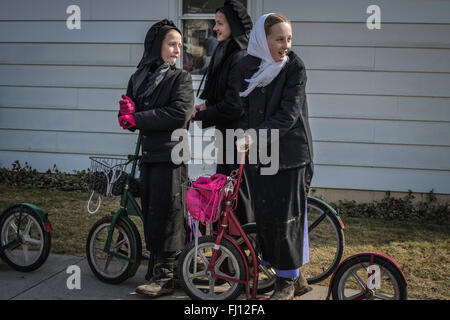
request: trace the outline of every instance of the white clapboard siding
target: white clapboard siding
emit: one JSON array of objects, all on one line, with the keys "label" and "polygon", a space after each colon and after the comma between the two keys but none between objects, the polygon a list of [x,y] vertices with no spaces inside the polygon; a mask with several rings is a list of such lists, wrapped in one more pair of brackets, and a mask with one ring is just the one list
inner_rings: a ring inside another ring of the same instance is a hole
[{"label": "white clapboard siding", "polygon": [[332,47],[310,46],[294,46],[293,50],[300,56],[308,70],[326,69],[337,70],[396,71],[429,72],[450,72],[450,49],[427,49],[405,48],[379,48],[357,47]]},{"label": "white clapboard siding", "polygon": [[[250,0],[253,20],[266,12],[280,12],[291,18],[293,29],[293,49],[304,61],[307,71],[307,93],[316,167],[312,183],[314,187],[372,190],[408,191],[450,193],[450,37],[450,1],[430,0],[315,0]],[[124,131],[117,125],[118,101],[142,55],[144,37],[149,27],[160,18],[173,19],[177,25],[182,25],[178,15],[181,1],[133,0],[79,0],[75,2],[68,0],[2,0],[0,4],[0,166],[9,166],[15,160],[27,161],[39,170],[46,170],[56,164],[60,170],[67,171],[84,169],[90,166],[89,155],[121,156],[134,152],[136,134]],[[191,126],[191,156],[197,160],[205,156],[202,151],[211,143]],[[68,30],[66,26],[66,8],[74,3],[81,8],[81,30]],[[381,30],[370,30],[366,27],[367,7],[374,4],[381,8]],[[214,172],[214,166],[205,163],[189,167],[190,175]],[[200,79],[196,75],[193,87],[198,88]]]},{"label": "white clapboard siding", "polygon": [[[124,44],[76,44],[30,43],[4,43],[0,45],[0,63],[5,64],[19,64],[68,65],[105,65],[136,66],[136,64],[130,64],[135,61],[135,57],[131,58],[131,47],[138,45]],[[142,54],[143,46],[139,45]]]},{"label": "white clapboard siding", "polygon": [[394,121],[378,120],[344,119],[310,118],[311,129],[314,140],[327,141],[354,142],[381,143],[406,144],[434,145],[441,146],[450,146],[450,123],[434,123],[415,121]]},{"label": "white clapboard siding", "polygon": [[54,66],[30,65],[24,66],[8,65],[0,66],[0,85],[17,86],[17,85],[34,86],[80,87],[115,88],[126,88],[128,83],[128,79],[135,69],[131,67],[107,67],[85,66]]},{"label": "white clapboard siding", "polygon": [[12,21],[0,21],[0,42],[25,42],[76,43],[142,43],[148,30],[157,20],[149,21],[84,21],[80,30],[69,30],[66,26],[66,21],[28,21],[24,22]]},{"label": "white clapboard siding", "polygon": [[390,168],[399,168],[441,170],[450,170],[450,163],[443,162],[442,159],[449,159],[450,155],[450,148],[446,147],[442,147],[417,145],[400,145],[378,144],[348,143],[325,142],[315,141],[314,148],[315,163],[321,165],[331,164],[332,165],[355,166],[377,167]]},{"label": "white clapboard siding", "polygon": [[121,98],[121,94],[124,94],[124,89],[100,89],[78,88],[37,87],[28,87],[0,86],[0,107],[11,107],[46,108],[78,109],[101,110],[110,110],[108,111],[118,110],[118,102]]},{"label": "white clapboard siding", "polygon": [[66,131],[89,132],[118,133],[124,131],[118,126],[117,111],[100,111],[78,110],[62,110],[40,109],[12,108],[0,108],[0,127],[8,129],[50,130]]},{"label": "white clapboard siding", "polygon": [[[353,119],[311,118],[310,120],[312,133],[314,140],[323,141],[380,143],[399,144],[449,146],[450,127],[449,123],[439,122],[404,121]],[[117,111],[63,110],[15,108],[0,108],[0,127],[7,129],[53,130],[64,131],[91,132],[119,133],[123,130],[117,125]]]},{"label": "white clapboard siding", "polygon": [[323,0],[309,1],[311,0],[280,1],[264,0],[261,13],[278,12],[282,13],[292,21],[339,22],[365,22],[370,15],[367,12],[367,8],[371,5],[376,5],[380,7],[382,22],[405,23],[449,23],[450,2],[439,0],[341,0],[337,1]]},{"label": "white clapboard siding", "polygon": [[[313,93],[365,94],[374,95],[426,96],[450,97],[450,73],[413,73],[391,72],[336,71],[320,71],[308,71],[307,91]],[[135,68],[131,67],[105,67],[83,66],[32,66],[0,65],[0,85],[15,86],[21,85],[30,86],[86,87],[99,88],[126,88],[129,76],[134,72]]]},{"label": "white clapboard siding", "polygon": [[309,94],[307,98],[309,106],[309,117],[320,118],[372,119],[395,120],[439,121],[446,122],[450,122],[450,98],[438,98],[428,97],[424,98],[418,97],[412,97],[357,95],[313,94]]},{"label": "white clapboard siding", "polygon": [[0,142],[0,149],[4,150],[13,151],[50,152],[54,153],[85,154],[120,155],[128,150],[128,153],[134,153],[134,147],[137,138],[136,134],[125,132],[119,132],[115,134],[109,133],[53,131],[44,131],[20,130],[8,130],[2,129],[0,132],[2,139]]},{"label": "white clapboard siding", "polygon": [[176,1],[170,0],[135,0],[131,1],[115,0],[42,0],[34,1],[12,0],[2,0],[0,3],[0,20],[65,20],[71,15],[65,12],[70,5],[75,5],[79,6],[82,20],[145,20],[152,19],[157,20],[169,17],[174,11],[173,6]]},{"label": "white clapboard siding", "polygon": [[[300,56],[309,70],[319,70],[323,69],[340,70],[406,71],[427,72],[450,72],[450,49],[426,49],[404,48],[331,47],[309,46],[294,46],[293,50]],[[143,53],[143,44],[81,44],[67,43],[63,44],[43,43],[0,43],[0,64],[72,65],[93,66],[125,66],[136,67]]]},{"label": "white clapboard siding", "polygon": [[[323,23],[293,22],[293,45],[354,46],[415,47],[450,48],[450,40],[447,36],[450,32],[450,25],[440,24],[425,24],[421,25],[411,24],[394,24],[384,23],[382,29],[374,31],[367,29],[365,23]],[[85,21],[80,30],[70,30],[66,28],[65,21],[31,21],[27,22],[7,21],[0,21],[0,42],[46,42],[79,43],[142,43],[147,30],[156,21]]]},{"label": "white clapboard siding", "polygon": [[411,190],[415,192],[428,192],[432,190],[439,193],[450,193],[449,187],[450,175],[449,171],[424,170],[410,169],[399,169],[370,167],[338,166],[317,165],[314,169],[314,176],[312,182],[312,186],[319,186],[325,188],[368,190],[368,184],[373,188],[369,190],[404,191]]}]

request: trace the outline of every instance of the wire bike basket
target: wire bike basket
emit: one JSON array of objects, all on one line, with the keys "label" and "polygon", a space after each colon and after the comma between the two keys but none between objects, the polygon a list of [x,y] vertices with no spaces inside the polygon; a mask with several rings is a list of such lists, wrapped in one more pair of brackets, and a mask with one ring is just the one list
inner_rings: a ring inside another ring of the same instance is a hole
[{"label": "wire bike basket", "polygon": [[[99,209],[101,205],[101,196],[112,197],[118,197],[122,195],[125,186],[128,173],[127,172],[127,167],[131,160],[124,158],[98,157],[89,157],[91,160],[91,165],[89,173],[89,187],[92,191],[87,205],[87,209],[90,214],[96,213]],[[130,190],[134,196],[139,196],[139,185],[137,180],[133,178],[130,182]],[[95,192],[99,193],[98,200],[98,204],[96,209],[92,211],[90,208],[90,203]]]}]

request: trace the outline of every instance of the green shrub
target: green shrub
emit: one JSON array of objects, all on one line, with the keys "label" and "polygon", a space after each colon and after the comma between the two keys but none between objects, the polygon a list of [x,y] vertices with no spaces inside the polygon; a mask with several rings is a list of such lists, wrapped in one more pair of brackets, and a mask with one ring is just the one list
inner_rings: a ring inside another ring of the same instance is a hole
[{"label": "green shrub", "polygon": [[414,220],[419,221],[424,220],[433,221],[439,223],[450,224],[450,206],[448,203],[444,204],[439,204],[432,189],[426,196],[425,201],[412,203],[415,197],[410,190],[406,196],[402,198],[393,198],[388,191],[382,200],[368,203],[356,203],[356,201],[340,201],[331,205],[338,211],[341,216],[379,218],[389,220]]},{"label": "green shrub", "polygon": [[24,167],[21,166],[20,162],[16,160],[12,165],[12,169],[0,168],[0,183],[6,185],[24,187],[33,187],[66,191],[88,191],[89,176],[87,170],[75,171],[72,174],[68,173],[60,172],[54,164],[53,170],[48,169],[46,173],[41,173],[34,169],[26,162]]}]

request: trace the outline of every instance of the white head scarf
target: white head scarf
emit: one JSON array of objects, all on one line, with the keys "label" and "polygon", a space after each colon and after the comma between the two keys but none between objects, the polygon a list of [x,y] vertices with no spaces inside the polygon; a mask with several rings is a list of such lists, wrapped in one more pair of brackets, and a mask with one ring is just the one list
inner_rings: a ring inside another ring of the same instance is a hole
[{"label": "white head scarf", "polygon": [[240,92],[240,97],[246,97],[257,87],[262,87],[266,86],[277,76],[289,59],[286,55],[283,60],[284,61],[275,62],[272,57],[268,46],[267,39],[264,27],[265,20],[271,13],[263,15],[259,18],[251,32],[250,38],[247,50],[248,54],[259,58],[262,60],[258,71],[254,73],[250,79],[245,79],[249,84],[248,88],[244,92]]}]

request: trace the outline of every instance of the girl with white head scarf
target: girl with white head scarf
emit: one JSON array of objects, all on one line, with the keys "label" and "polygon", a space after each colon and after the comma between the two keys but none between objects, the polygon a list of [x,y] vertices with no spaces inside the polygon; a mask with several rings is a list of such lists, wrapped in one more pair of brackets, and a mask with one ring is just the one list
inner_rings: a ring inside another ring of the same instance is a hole
[{"label": "girl with white head scarf", "polygon": [[[250,147],[259,149],[258,155],[264,154],[269,150],[278,150],[279,158],[271,161],[278,161],[279,170],[273,175],[265,175],[260,167],[269,166],[264,159],[259,159],[256,165],[250,163],[247,167],[250,178],[258,238],[262,253],[263,263],[271,265],[276,271],[277,276],[274,293],[270,299],[289,300],[310,291],[309,287],[299,268],[309,261],[309,254],[306,209],[306,200],[312,176],[312,142],[308,119],[308,111],[305,92],[306,80],[306,73],[303,61],[291,50],[292,32],[290,21],[279,14],[266,14],[258,19],[251,33],[248,48],[248,55],[240,61],[241,75],[241,85],[240,94],[245,114],[243,127],[256,130],[255,144],[250,138]],[[237,141],[238,150],[245,143],[246,137]]]},{"label": "girl with white head scarf", "polygon": [[253,75],[251,79],[245,79],[249,84],[248,88],[243,92],[239,93],[241,97],[246,97],[253,91],[255,87],[266,87],[279,73],[289,60],[287,54],[281,62],[277,62],[273,59],[268,46],[266,34],[264,26],[266,19],[272,13],[269,13],[260,17],[255,24],[254,28],[251,32],[249,44],[247,50],[248,54],[257,57],[261,59],[261,63],[257,72]]}]

